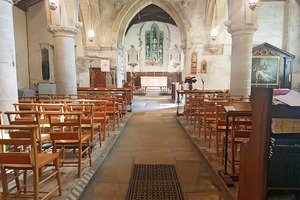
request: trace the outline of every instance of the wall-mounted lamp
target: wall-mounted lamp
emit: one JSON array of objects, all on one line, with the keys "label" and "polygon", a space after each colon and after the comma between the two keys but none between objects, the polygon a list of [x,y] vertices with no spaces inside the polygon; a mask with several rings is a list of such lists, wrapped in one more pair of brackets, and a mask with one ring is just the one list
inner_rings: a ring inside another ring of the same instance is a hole
[{"label": "wall-mounted lamp", "polygon": [[249,8],[252,10],[256,9],[258,6],[258,0],[249,0]]},{"label": "wall-mounted lamp", "polygon": [[216,29],[212,29],[211,32],[211,38],[213,41],[216,40],[217,34],[217,30]]},{"label": "wall-mounted lamp", "polygon": [[50,2],[49,6],[51,10],[56,10],[58,6],[58,4],[57,6],[58,0],[49,0],[49,4]]},{"label": "wall-mounted lamp", "polygon": [[91,43],[94,39],[95,34],[93,30],[91,28],[88,32],[88,36]]}]

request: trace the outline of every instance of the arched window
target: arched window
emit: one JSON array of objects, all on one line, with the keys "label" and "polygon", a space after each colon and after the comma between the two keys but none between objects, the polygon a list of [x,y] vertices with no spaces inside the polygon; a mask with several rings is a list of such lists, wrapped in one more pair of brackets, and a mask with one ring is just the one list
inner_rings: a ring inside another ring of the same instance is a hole
[{"label": "arched window", "polygon": [[146,63],[155,64],[162,64],[163,62],[163,33],[158,31],[158,26],[154,24],[151,29],[151,31],[147,31],[145,41],[146,39]]}]

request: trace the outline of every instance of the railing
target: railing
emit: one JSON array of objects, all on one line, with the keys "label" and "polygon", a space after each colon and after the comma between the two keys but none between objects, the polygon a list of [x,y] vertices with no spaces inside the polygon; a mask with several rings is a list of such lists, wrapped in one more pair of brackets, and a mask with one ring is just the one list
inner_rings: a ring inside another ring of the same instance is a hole
[{"label": "railing", "polygon": [[155,90],[160,91],[160,95],[171,95],[172,91],[172,87],[170,86],[133,86],[133,94],[136,95],[146,95],[147,93],[147,91],[151,90]]},{"label": "railing", "polygon": [[161,93],[159,94],[164,95],[171,95],[172,93],[172,86],[162,86],[164,87],[160,87],[160,91]]},{"label": "railing", "polygon": [[133,86],[133,94],[136,95],[146,95],[147,89],[147,87],[141,86]]}]

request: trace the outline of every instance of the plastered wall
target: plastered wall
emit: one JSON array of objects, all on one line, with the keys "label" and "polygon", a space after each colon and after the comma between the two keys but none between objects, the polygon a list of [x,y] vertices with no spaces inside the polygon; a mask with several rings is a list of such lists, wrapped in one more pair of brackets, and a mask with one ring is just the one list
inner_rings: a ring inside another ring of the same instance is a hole
[{"label": "plastered wall", "polygon": [[18,8],[17,7],[13,7],[14,32],[15,42],[16,57],[17,77],[18,85],[18,89],[29,88],[29,79],[28,58],[27,38],[26,17],[26,13]]}]

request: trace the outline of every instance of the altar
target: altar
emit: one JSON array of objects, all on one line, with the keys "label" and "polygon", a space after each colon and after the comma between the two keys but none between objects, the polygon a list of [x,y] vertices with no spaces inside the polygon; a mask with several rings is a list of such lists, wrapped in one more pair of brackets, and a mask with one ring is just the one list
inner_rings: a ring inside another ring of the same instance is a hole
[{"label": "altar", "polygon": [[168,78],[166,77],[158,77],[150,76],[152,77],[148,76],[141,76],[141,86],[147,87],[151,87],[151,89],[160,89],[160,87],[165,87],[167,86],[167,82]]}]

